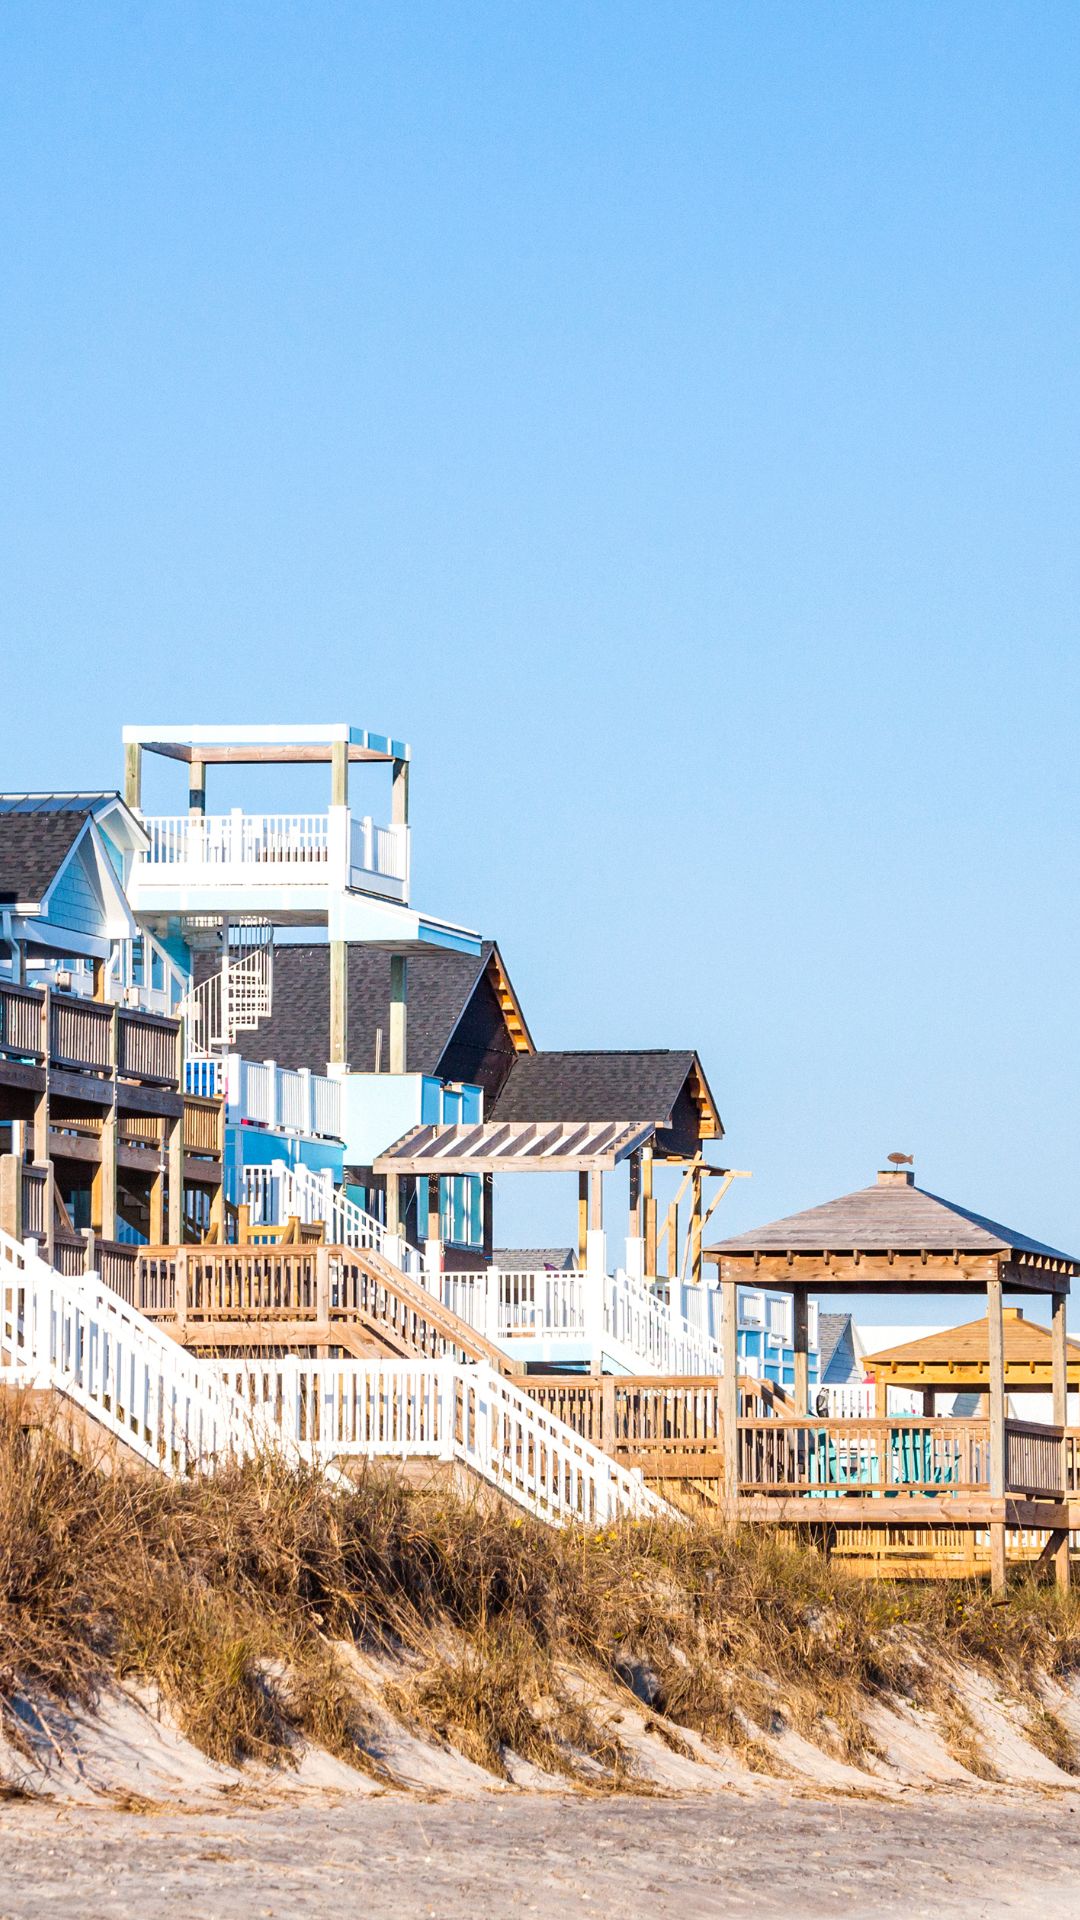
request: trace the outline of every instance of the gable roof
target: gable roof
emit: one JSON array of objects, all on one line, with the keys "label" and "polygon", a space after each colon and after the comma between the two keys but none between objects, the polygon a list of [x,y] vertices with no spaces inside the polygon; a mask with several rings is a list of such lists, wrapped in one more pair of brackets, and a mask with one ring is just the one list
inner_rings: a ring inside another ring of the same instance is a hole
[{"label": "gable roof", "polygon": [[823,1380],[841,1342],[853,1329],[853,1317],[850,1313],[818,1311],[819,1380]]},{"label": "gable roof", "polygon": [[695,1051],[690,1050],[554,1051],[518,1055],[496,1100],[492,1104],[490,1117],[502,1121],[603,1121],[629,1117],[667,1127],[688,1081],[695,1076],[700,1081],[705,1105],[715,1119],[717,1137],[724,1132]]},{"label": "gable roof", "polygon": [[[326,942],[275,944],[273,963],[273,1012],[255,1030],[237,1035],[237,1049],[250,1059],[273,1059],[285,1067],[325,1072],[329,1043],[329,948]],[[409,956],[407,976],[406,1071],[434,1075],[481,978],[498,954],[494,942],[484,941],[479,957],[436,947]],[[375,1071],[376,1033],[382,1030],[381,1067],[388,1064],[391,954],[371,943],[349,943],[347,960],[349,1065],[356,1072]],[[195,975],[200,981],[219,967],[217,955],[199,956]]]},{"label": "gable roof", "polygon": [[0,905],[38,906],[42,902],[58,872],[85,827],[90,812],[70,810],[39,813],[14,811],[0,812]]},{"label": "gable roof", "polygon": [[572,1247],[551,1248],[497,1248],[493,1250],[492,1265],[501,1272],[567,1271],[575,1269],[577,1262],[576,1250]]},{"label": "gable roof", "polygon": [[145,843],[144,828],[115,791],[77,793],[29,793],[0,795],[0,904],[8,906],[16,904],[39,906],[90,819],[96,819],[126,847]]},{"label": "gable roof", "polygon": [[[989,1369],[989,1323],[985,1316],[957,1327],[942,1329],[866,1357],[865,1365],[876,1370],[916,1370],[923,1367],[944,1367],[959,1374]],[[1006,1371],[1027,1369],[1050,1370],[1052,1354],[1052,1334],[1045,1325],[1025,1318],[1019,1309],[1005,1308],[1003,1315],[1004,1347]],[[1080,1342],[1069,1338],[1066,1343],[1070,1367],[1080,1368]]]},{"label": "gable roof", "polygon": [[879,1183],[733,1237],[706,1250],[708,1254],[823,1253],[965,1254],[1022,1253],[1072,1263],[1073,1257],[920,1188],[890,1177],[885,1184]]}]

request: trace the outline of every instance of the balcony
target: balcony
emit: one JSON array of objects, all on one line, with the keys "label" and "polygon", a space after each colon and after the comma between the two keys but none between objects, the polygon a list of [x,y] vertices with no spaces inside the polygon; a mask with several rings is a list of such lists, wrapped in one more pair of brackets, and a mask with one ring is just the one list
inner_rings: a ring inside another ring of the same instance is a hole
[{"label": "balcony", "polygon": [[273,1061],[252,1062],[235,1053],[220,1057],[188,1060],[185,1064],[185,1092],[207,1098],[226,1100],[226,1118],[231,1125],[245,1125],[335,1140],[341,1139],[341,1080],[306,1071],[279,1068]]},{"label": "balcony", "polygon": [[251,911],[325,911],[330,895],[356,891],[406,905],[409,891],[409,829],[406,825],[379,826],[368,816],[354,816],[347,806],[332,806],[324,813],[252,814],[236,808],[227,814],[150,815],[143,818],[150,846],[134,863],[130,885],[131,904],[136,912],[184,908],[211,911],[235,907],[239,895]]},{"label": "balcony", "polygon": [[138,1083],[176,1090],[178,1023],[148,1013],[42,989],[0,982],[0,1063],[9,1064],[13,1075],[18,1067],[58,1070],[67,1074]]}]

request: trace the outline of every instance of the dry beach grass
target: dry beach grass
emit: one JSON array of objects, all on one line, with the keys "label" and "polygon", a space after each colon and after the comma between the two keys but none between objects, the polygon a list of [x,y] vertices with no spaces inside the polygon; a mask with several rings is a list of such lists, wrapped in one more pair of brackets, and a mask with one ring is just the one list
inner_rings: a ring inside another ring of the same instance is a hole
[{"label": "dry beach grass", "polygon": [[1047,1702],[1047,1682],[1080,1671],[1080,1601],[1028,1580],[1017,1583],[1003,1607],[978,1586],[899,1586],[853,1582],[814,1551],[759,1533],[731,1537],[707,1523],[625,1525],[600,1533],[554,1532],[490,1503],[413,1490],[380,1470],[339,1491],[274,1459],[184,1483],[105,1471],[72,1457],[52,1431],[25,1432],[12,1406],[0,1413],[0,1720],[10,1740],[24,1736],[28,1699],[91,1703],[100,1688],[118,1679],[154,1689],[188,1739],[215,1760],[288,1765],[307,1742],[379,1777],[371,1691],[349,1649],[377,1657],[389,1677],[379,1707],[502,1778],[513,1756],[590,1789],[640,1786],[609,1706],[614,1697],[635,1703],[675,1747],[684,1728],[766,1772],[777,1766],[769,1734],[788,1727],[840,1759],[858,1761],[874,1750],[873,1703],[905,1700],[933,1712],[950,1748],[973,1774],[993,1777],[961,1677],[979,1672],[1023,1710],[1028,1738],[1068,1774],[1079,1766],[1072,1732]]}]

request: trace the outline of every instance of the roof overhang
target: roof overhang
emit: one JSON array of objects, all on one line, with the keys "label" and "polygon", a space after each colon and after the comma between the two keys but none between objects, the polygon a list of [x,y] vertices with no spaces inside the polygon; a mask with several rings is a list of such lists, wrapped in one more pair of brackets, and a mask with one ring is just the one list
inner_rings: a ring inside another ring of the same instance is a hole
[{"label": "roof overhang", "polygon": [[610,1171],[651,1139],[654,1127],[652,1122],[631,1121],[542,1123],[493,1121],[473,1126],[461,1124],[413,1128],[372,1163],[375,1173],[406,1175],[461,1175],[490,1173]]},{"label": "roof overhang", "polygon": [[1012,1292],[1067,1293],[1080,1267],[1065,1256],[1034,1256],[1009,1250],[918,1249],[786,1250],[748,1248],[727,1244],[703,1248],[703,1259],[716,1265],[720,1280],[734,1280],[741,1285],[768,1285],[782,1290],[805,1287],[815,1293],[959,1293],[984,1291],[989,1280],[1000,1279],[1005,1289]]},{"label": "roof overhang", "polygon": [[344,723],[284,726],[228,725],[127,726],[122,729],[122,742],[175,760],[213,764],[246,764],[330,761],[334,747],[346,742],[349,762],[409,761],[411,753],[408,743]]}]

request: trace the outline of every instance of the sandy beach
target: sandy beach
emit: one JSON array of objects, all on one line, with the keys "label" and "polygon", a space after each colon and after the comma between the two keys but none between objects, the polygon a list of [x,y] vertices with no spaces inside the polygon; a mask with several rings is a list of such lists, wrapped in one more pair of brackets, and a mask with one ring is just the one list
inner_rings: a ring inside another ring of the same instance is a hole
[{"label": "sandy beach", "polygon": [[1080,1914],[1080,1794],[916,1794],[900,1804],[847,1798],[803,1798],[770,1787],[749,1799],[734,1794],[655,1799],[537,1795],[423,1802],[396,1796],[322,1803],[233,1804],[216,1810],[139,1812],[12,1802],[0,1807],[0,1920],[54,1920],[58,1913],[101,1920],[147,1910],[166,1920],[280,1920],[347,1908],[375,1920],[474,1920],[506,1914],[619,1915],[628,1920],[710,1920],[745,1915],[760,1920],[845,1914],[857,1920],[957,1916],[970,1920],[1055,1920]]}]

